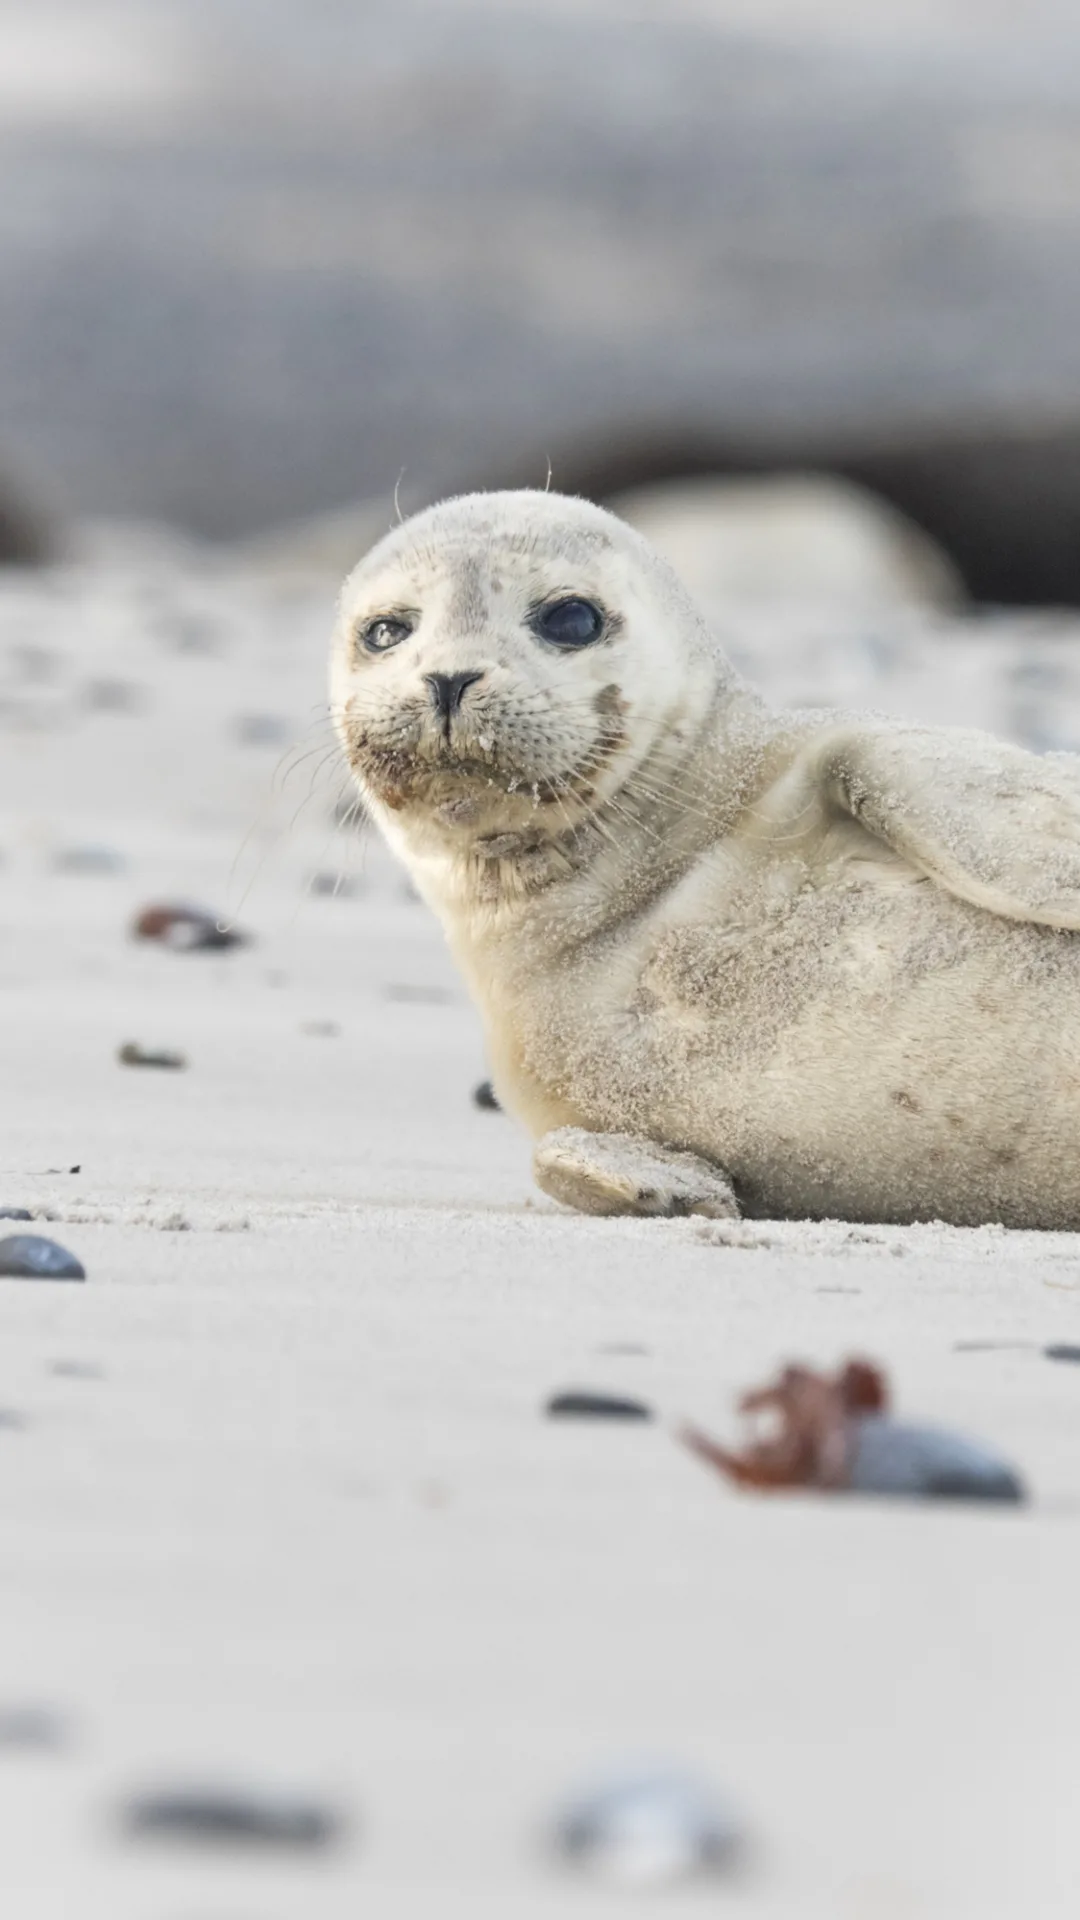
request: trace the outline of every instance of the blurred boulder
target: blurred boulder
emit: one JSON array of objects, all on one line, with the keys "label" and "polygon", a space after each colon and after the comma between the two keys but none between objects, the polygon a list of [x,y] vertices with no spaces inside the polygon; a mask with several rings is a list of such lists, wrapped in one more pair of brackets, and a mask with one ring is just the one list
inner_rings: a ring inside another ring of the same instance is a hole
[{"label": "blurred boulder", "polygon": [[793,475],[734,482],[704,478],[679,481],[620,494],[606,504],[645,536],[670,563],[703,607],[734,600],[759,603],[797,600],[857,609],[889,604],[953,608],[964,598],[957,571],[929,537],[885,502],[862,489],[824,475]]},{"label": "blurred boulder", "polygon": [[[0,199],[0,443],[73,514],[161,519],[215,539],[243,539],[357,499],[389,503],[400,474],[403,511],[471,485],[544,484],[601,496],[685,474],[823,469],[873,487],[939,539],[979,599],[1080,599],[1080,13],[1046,0],[1013,11],[943,0],[934,9],[797,0],[708,0],[634,8],[481,0],[251,1],[55,0],[40,18],[21,8],[15,53],[37,32],[42,59],[5,65],[7,14],[0,8],[0,103],[11,105],[0,140],[17,191]],[[139,31],[121,89],[100,56],[79,88],[59,86],[71,47],[113,46],[119,16]]]},{"label": "blurred boulder", "polygon": [[43,511],[33,505],[10,480],[0,477],[0,565],[34,566],[44,564],[56,557],[59,544],[57,532]]}]

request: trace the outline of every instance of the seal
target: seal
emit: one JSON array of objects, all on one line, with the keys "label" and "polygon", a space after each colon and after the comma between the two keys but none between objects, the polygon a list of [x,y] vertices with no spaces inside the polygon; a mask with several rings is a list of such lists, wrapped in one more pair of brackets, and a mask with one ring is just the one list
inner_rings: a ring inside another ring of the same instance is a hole
[{"label": "seal", "polygon": [[395,529],[364,558],[342,588],[331,666],[331,706],[338,737],[369,809],[439,918],[483,1017],[498,1098],[533,1135],[536,1180],[549,1195],[587,1212],[986,1223],[1042,1228],[1080,1228],[1080,757],[1031,754],[975,731],[923,728],[828,711],[773,712],[737,674],[677,578],[640,535],[591,502],[524,491],[463,496],[429,509]]}]

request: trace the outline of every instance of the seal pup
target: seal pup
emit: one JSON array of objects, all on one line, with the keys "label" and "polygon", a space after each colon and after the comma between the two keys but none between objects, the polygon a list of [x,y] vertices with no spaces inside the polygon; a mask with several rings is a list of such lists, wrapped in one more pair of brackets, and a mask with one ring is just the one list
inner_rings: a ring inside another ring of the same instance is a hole
[{"label": "seal pup", "polygon": [[436,913],[483,1016],[497,1095],[534,1136],[536,1180],[548,1194],[587,1212],[986,1223],[1042,1228],[1080,1228],[1080,757],[1031,754],[972,730],[926,729],[830,711],[774,713],[736,673],[675,575],[638,534],[596,505],[544,492],[470,494],[429,509],[390,532],[346,580],[332,649],[331,702],[337,733],[368,807]]}]

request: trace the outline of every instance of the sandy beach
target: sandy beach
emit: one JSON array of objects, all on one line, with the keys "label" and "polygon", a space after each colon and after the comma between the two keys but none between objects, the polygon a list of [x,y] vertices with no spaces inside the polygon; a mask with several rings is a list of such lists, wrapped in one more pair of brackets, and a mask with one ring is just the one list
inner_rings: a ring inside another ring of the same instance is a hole
[{"label": "sandy beach", "polygon": [[[1041,1348],[1079,1338],[1080,1260],[1071,1237],[946,1230],[588,1221],[565,1214],[531,1188],[528,1145],[506,1118],[471,1103],[485,1066],[480,1028],[428,916],[382,850],[332,822],[338,783],[319,710],[332,583],[277,585],[198,573],[13,576],[0,593],[0,827],[6,1111],[0,1205],[22,1207],[87,1265],[86,1285],[0,1280],[1,1717],[32,1707],[54,1716],[50,1740],[0,1742],[5,1894],[18,1920],[313,1920],[317,1917],[716,1911],[759,1920],[1054,1920],[1075,1913],[1075,1590],[1080,1558],[1079,1371]],[[982,1437],[1021,1470],[1032,1497],[1023,1510],[736,1494],[675,1443],[680,1417],[732,1438],[736,1393],[795,1356],[830,1366],[854,1351],[888,1367],[902,1413]],[[1080,651],[1052,620],[911,629],[916,615],[883,615],[870,631],[760,618],[735,637],[777,699],[838,698],[1075,745]],[[666,1894],[620,1896],[558,1861],[546,1837],[565,1796],[639,1755],[688,1769],[733,1807],[747,1843],[738,1873]],[[183,1782],[296,1792],[340,1819],[337,1841],[306,1853],[171,1846],[124,1831],[131,1796]],[[179,953],[129,937],[140,907],[179,898],[234,918],[251,941],[227,953]],[[639,1395],[656,1411],[652,1424],[551,1422],[546,1397],[573,1386]],[[116,1050],[126,1041],[183,1051],[186,1071],[124,1067]]]}]

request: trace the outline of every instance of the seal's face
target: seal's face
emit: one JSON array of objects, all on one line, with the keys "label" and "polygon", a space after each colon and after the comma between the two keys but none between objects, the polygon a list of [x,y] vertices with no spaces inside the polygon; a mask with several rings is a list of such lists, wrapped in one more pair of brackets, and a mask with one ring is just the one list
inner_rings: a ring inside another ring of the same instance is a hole
[{"label": "seal's face", "polygon": [[547,494],[472,495],[426,512],[388,536],[356,569],[343,590],[332,674],[332,712],[349,761],[365,793],[410,831],[430,825],[495,855],[572,830],[581,816],[615,791],[666,719],[682,678],[676,657],[660,658],[653,636],[657,625],[635,536],[599,508]]}]

